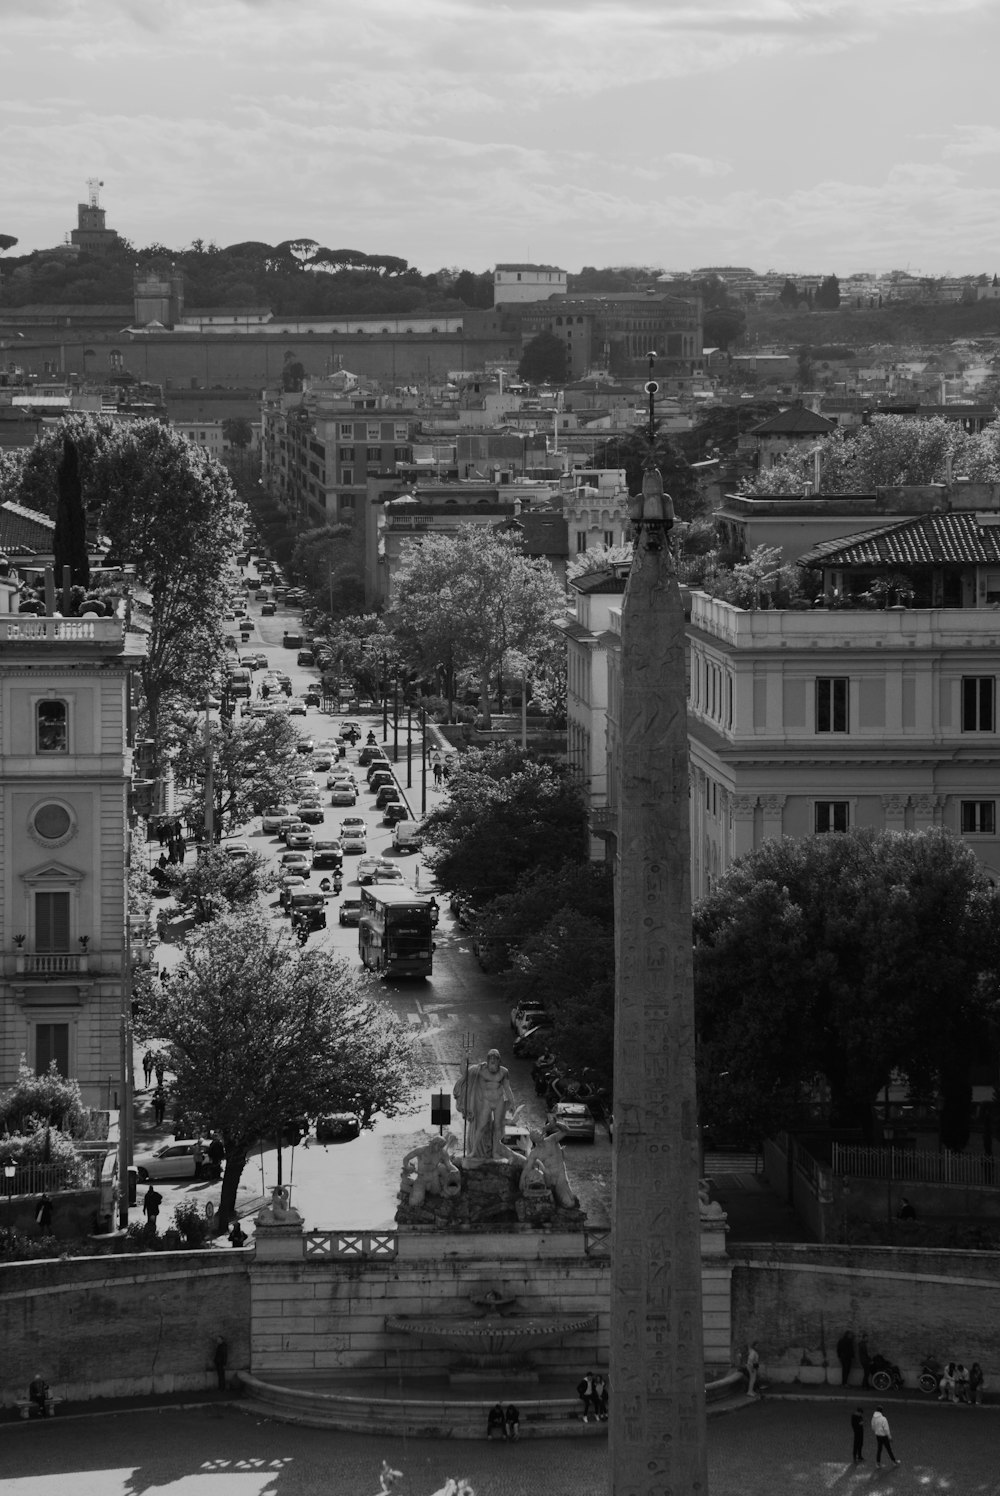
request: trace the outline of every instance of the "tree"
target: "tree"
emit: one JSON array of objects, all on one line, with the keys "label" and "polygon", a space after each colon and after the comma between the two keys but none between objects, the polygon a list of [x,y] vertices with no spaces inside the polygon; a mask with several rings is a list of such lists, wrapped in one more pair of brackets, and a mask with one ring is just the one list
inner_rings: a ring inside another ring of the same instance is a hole
[{"label": "tree", "polygon": [[564,342],[548,330],[542,330],[525,347],[518,365],[518,375],[520,379],[532,384],[564,384],[568,377],[567,351]]},{"label": "tree", "polygon": [[790,309],[798,307],[801,298],[798,290],[791,278],[786,278],[778,298],[781,306]]},{"label": "tree", "polygon": [[451,289],[454,296],[468,306],[478,308],[492,308],[494,294],[492,273],[488,271],[478,274],[463,269],[457,274]]},{"label": "tree", "polygon": [[221,848],[213,847],[200,852],[194,863],[180,867],[168,867],[167,874],[170,891],[182,912],[193,914],[197,923],[203,924],[229,909],[248,904],[273,887],[276,879],[259,853],[244,857],[234,857]]},{"label": "tree", "polygon": [[825,310],[835,310],[841,305],[841,295],[839,281],[836,275],[826,276],[814,295],[814,305],[818,308]]},{"label": "tree", "polygon": [[717,346],[725,350],[742,339],[746,332],[746,313],[740,308],[721,306],[706,311],[703,320],[703,337],[706,347]]},{"label": "tree", "polygon": [[800,389],[805,390],[811,388],[814,378],[814,365],[809,347],[803,346],[798,349],[797,356],[797,376]]},{"label": "tree", "polygon": [[331,599],[334,608],[343,614],[364,601],[364,554],[361,524],[338,522],[304,532],[299,536],[292,554],[291,566],[296,576],[304,581],[312,594],[313,605],[331,613]]},{"label": "tree", "polygon": [[[300,763],[297,747],[300,737],[292,723],[282,713],[269,713],[265,716],[211,722],[208,737],[213,763],[214,815],[217,832],[233,831],[268,808],[293,797],[295,776]],[[173,771],[180,782],[204,784],[206,769],[206,745],[204,732],[194,715],[182,716],[171,732],[177,748]]]},{"label": "tree", "polygon": [[468,751],[451,777],[449,800],[432,812],[425,822],[424,843],[427,859],[443,887],[481,902],[512,892],[524,876],[586,858],[586,814],[582,795],[563,766],[535,759],[515,746]]},{"label": "tree", "polygon": [[222,423],[222,434],[226,443],[241,450],[245,449],[251,444],[253,437],[253,428],[251,422],[243,417],[226,417]]},{"label": "tree", "polygon": [[224,1233],[232,1216],[239,1181],[251,1150],[263,1140],[277,1136],[290,1120],[327,1111],[354,1110],[368,1129],[378,1112],[390,1117],[410,1106],[417,1077],[406,1027],[377,995],[378,987],[344,961],[315,946],[299,948],[285,931],[276,932],[263,909],[228,912],[190,934],[168,984],[150,983],[141,1003],[140,1029],[165,1041],[179,1105],[208,1131],[219,1134],[227,1151],[216,1230]]},{"label": "tree", "polygon": [[90,572],[86,531],[86,513],[82,497],[82,489],[76,448],[70,436],[64,435],[62,457],[58,470],[58,500],[53,545],[55,579],[58,587],[62,585],[65,568],[69,568],[71,585],[87,587],[90,581]]},{"label": "tree", "polygon": [[875,1095],[900,1071],[915,1094],[932,1094],[946,1085],[953,1099],[989,1040],[996,1011],[1000,954],[997,934],[1000,899],[968,846],[944,833],[861,832],[768,842],[736,862],[695,910],[695,989],[699,1031],[703,1122],[741,1123],[751,1137],[796,1122],[802,1103],[826,1094],[834,1123],[859,1125],[871,1135]]},{"label": "tree", "polygon": [[512,652],[531,660],[544,646],[552,621],[566,609],[563,593],[548,562],[523,556],[520,536],[463,524],[453,536],[430,535],[405,549],[397,570],[388,620],[403,648],[413,659],[433,671],[443,666],[451,677],[455,668],[464,665],[476,670],[480,685],[480,712],[485,725],[490,725],[491,681],[502,672],[505,659]]},{"label": "tree", "polygon": [[0,254],[13,247],[19,242],[17,237],[6,234],[0,234]]}]

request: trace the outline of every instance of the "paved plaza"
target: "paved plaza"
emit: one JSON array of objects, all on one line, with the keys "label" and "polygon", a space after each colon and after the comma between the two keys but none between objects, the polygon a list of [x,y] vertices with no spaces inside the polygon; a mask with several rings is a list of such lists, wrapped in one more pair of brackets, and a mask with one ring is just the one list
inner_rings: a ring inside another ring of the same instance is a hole
[{"label": "paved plaza", "polygon": [[[0,1483],[5,1496],[220,1496],[378,1496],[382,1459],[403,1473],[398,1496],[432,1496],[450,1475],[467,1477],[478,1496],[603,1496],[608,1482],[606,1443],[582,1439],[523,1441],[515,1445],[375,1438],[295,1427],[254,1419],[226,1405],[190,1410],[125,1412],[0,1426]],[[866,1440],[867,1463],[856,1468],[850,1462],[849,1402],[771,1398],[764,1404],[712,1418],[709,1423],[710,1496],[812,1496],[877,1491],[880,1496],[997,1496],[1000,1491],[1000,1409],[940,1406],[925,1402],[886,1404],[900,1468],[877,1470],[872,1463],[871,1435]]]}]

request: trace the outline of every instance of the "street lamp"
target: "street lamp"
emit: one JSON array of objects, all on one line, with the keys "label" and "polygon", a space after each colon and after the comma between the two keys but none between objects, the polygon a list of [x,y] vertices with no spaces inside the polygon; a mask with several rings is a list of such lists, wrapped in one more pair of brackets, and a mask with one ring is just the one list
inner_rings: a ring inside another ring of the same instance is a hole
[{"label": "street lamp", "polygon": [[13,1161],[9,1160],[4,1164],[5,1189],[8,1200],[12,1197],[14,1180],[16,1175],[16,1166]]}]

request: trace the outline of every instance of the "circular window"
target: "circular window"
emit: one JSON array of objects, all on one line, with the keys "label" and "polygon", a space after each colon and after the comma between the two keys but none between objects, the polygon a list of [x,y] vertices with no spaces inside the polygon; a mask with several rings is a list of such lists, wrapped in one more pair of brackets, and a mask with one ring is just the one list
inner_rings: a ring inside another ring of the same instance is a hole
[{"label": "circular window", "polygon": [[66,808],[60,804],[50,803],[42,806],[36,811],[33,820],[35,830],[40,837],[48,841],[56,841],[66,837],[72,826],[72,819]]}]

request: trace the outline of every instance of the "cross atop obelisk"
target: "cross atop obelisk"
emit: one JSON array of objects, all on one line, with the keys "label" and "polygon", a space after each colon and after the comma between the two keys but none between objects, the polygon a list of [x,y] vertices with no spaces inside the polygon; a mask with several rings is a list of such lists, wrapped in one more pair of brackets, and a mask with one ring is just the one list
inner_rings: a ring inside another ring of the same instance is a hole
[{"label": "cross atop obelisk", "polygon": [[648,457],[641,494],[630,502],[634,531],[634,556],[623,605],[621,651],[622,699],[616,927],[616,998],[610,1438],[612,1496],[705,1496],[707,1489],[690,891],[688,765],[684,618],[669,539],[674,514],[653,457],[655,432],[653,358],[650,354]]}]

